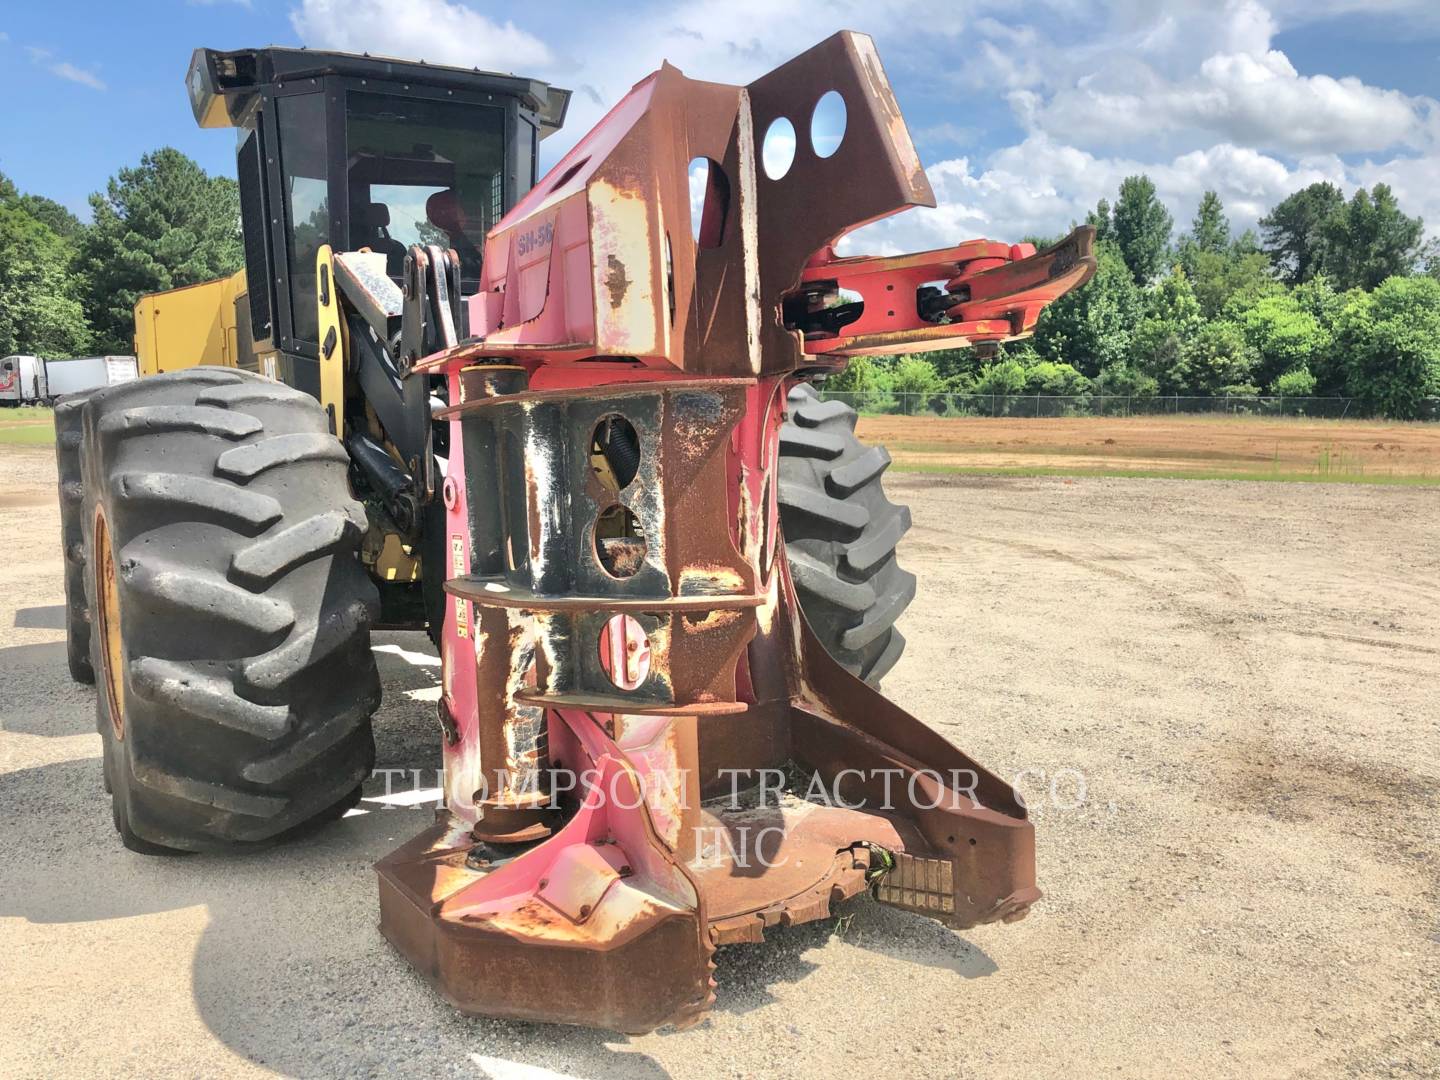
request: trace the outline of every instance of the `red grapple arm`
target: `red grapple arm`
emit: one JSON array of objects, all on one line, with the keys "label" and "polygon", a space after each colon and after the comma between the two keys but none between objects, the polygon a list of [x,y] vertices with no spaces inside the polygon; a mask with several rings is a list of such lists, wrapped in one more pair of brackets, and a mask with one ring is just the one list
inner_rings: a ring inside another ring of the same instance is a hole
[{"label": "red grapple arm", "polygon": [[1030,243],[1010,245],[982,239],[968,241],[951,248],[890,257],[835,257],[829,249],[815,258],[803,273],[801,289],[785,298],[786,325],[804,332],[806,354],[844,356],[905,353],[970,345],[987,346],[1030,335],[1044,306],[1090,279],[1095,270],[1094,228],[1083,225],[1057,244],[1038,253]]}]

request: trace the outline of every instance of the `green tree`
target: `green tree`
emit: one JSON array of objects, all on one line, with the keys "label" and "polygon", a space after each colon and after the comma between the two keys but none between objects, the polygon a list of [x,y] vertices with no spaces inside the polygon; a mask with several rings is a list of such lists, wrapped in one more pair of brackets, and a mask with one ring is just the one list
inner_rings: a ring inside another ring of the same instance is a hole
[{"label": "green tree", "polygon": [[1259,237],[1253,229],[1248,228],[1232,241],[1230,248],[1231,254],[1237,257],[1241,257],[1252,254],[1263,253]]},{"label": "green tree", "polygon": [[1113,218],[1108,200],[1102,197],[1098,202],[1096,208],[1087,214],[1086,223],[1095,228],[1096,232],[1095,244],[1114,241]]},{"label": "green tree", "polygon": [[1440,279],[1440,238],[1433,238],[1426,243],[1420,254],[1420,269],[1426,274],[1434,278]]},{"label": "green tree", "polygon": [[1025,393],[1034,394],[1073,396],[1086,394],[1090,388],[1090,380],[1070,365],[1044,360],[1039,360],[1025,367]]},{"label": "green tree", "polygon": [[75,215],[59,203],[44,196],[26,193],[20,196],[18,201],[21,208],[37,220],[49,227],[57,236],[70,243],[78,241],[85,227]]},{"label": "green tree", "polygon": [[925,353],[926,357],[943,380],[949,383],[966,376],[973,376],[981,368],[983,361],[974,348],[964,348],[936,350]]},{"label": "green tree", "polygon": [[1391,277],[1370,293],[1355,290],[1348,294],[1337,320],[1337,344],[1346,366],[1348,391],[1368,411],[1398,419],[1416,418],[1422,399],[1440,394],[1440,281],[1427,277]]},{"label": "green tree", "polygon": [[1286,282],[1293,285],[1306,281],[1325,269],[1332,220],[1344,207],[1344,195],[1338,187],[1328,182],[1317,182],[1287,197],[1259,220],[1263,233],[1263,246]]},{"label": "green tree", "polygon": [[68,242],[74,242],[84,230],[84,225],[67,209],[53,200],[37,194],[20,192],[8,177],[0,172],[0,205],[16,207],[47,227],[59,237]]},{"label": "green tree", "polygon": [[1315,316],[1300,304],[1293,293],[1264,296],[1240,316],[1247,341],[1257,353],[1258,360],[1254,375],[1258,385],[1270,388],[1279,376],[1302,367],[1312,370],[1322,364],[1332,345],[1331,335]]},{"label": "green tree", "polygon": [[891,374],[891,388],[898,397],[901,409],[909,415],[935,408],[936,403],[930,399],[944,391],[945,384],[933,365],[925,358],[913,355],[902,355],[896,362]]},{"label": "green tree", "polygon": [[891,386],[896,393],[916,395],[928,394],[938,392],[942,389],[942,380],[933,365],[925,358],[913,355],[905,355],[900,357],[896,363],[891,376]]},{"label": "green tree", "polygon": [[26,212],[17,199],[0,203],[0,355],[16,353],[62,358],[83,353],[89,346],[90,334],[78,296],[77,283],[71,271],[74,250],[49,227]]},{"label": "green tree", "polygon": [[1336,344],[1336,332],[1338,317],[1346,302],[1346,295],[1336,290],[1330,278],[1322,273],[1292,290],[1291,296],[1301,309],[1313,316],[1328,340],[1330,346],[1321,350],[1308,360],[1306,367],[1315,379],[1315,393],[1329,396],[1344,395],[1347,376],[1344,361]]},{"label": "green tree", "polygon": [[1414,270],[1420,257],[1424,223],[1420,217],[1411,218],[1403,213],[1390,188],[1381,182],[1369,191],[1358,188],[1350,202],[1326,220],[1323,267],[1336,278],[1341,288],[1355,287],[1372,289],[1391,276],[1409,274]]},{"label": "green tree", "polygon": [[1192,223],[1190,238],[1199,251],[1221,254],[1227,252],[1231,245],[1230,226],[1218,194],[1212,190],[1207,190],[1203,194]]},{"label": "green tree", "polygon": [[1154,279],[1163,268],[1173,226],[1173,218],[1157,197],[1154,183],[1146,175],[1135,175],[1122,181],[1113,217],[1115,238],[1125,262],[1137,284],[1143,285]]},{"label": "green tree", "polygon": [[1175,376],[1182,389],[1175,391],[1201,395],[1221,394],[1226,387],[1249,383],[1256,360],[1255,352],[1246,339],[1242,328],[1227,320],[1203,322],[1181,349],[1181,366]]},{"label": "green tree", "polygon": [[892,378],[888,358],[881,358],[860,356],[851,358],[843,371],[828,378],[825,384],[825,390],[844,393],[853,406],[860,412],[884,412],[893,407],[894,402],[891,393]]},{"label": "green tree", "polygon": [[1071,366],[1092,378],[1110,366],[1124,362],[1129,353],[1131,334],[1144,309],[1144,296],[1137,287],[1116,245],[1107,242],[1096,246],[1097,271],[1091,281],[1048,305],[1041,314],[1033,341],[1035,352],[1044,359]]},{"label": "green tree", "polygon": [[1127,363],[1118,363],[1104,370],[1094,382],[1093,387],[1096,394],[1127,396],[1143,399],[1154,397],[1158,391],[1158,383],[1153,377],[1140,371]]},{"label": "green tree", "polygon": [[243,264],[237,184],[229,178],[208,176],[194,161],[171,147],[145,155],[137,168],[124,169],[109,181],[105,193],[90,196],[95,220],[80,241],[80,268],[84,278],[86,305],[100,349],[129,352],[133,334],[133,307],[141,295],[209,280],[234,272]]},{"label": "green tree", "polygon": [[1286,372],[1275,379],[1271,392],[1283,396],[1307,397],[1313,395],[1316,389],[1316,378],[1306,366]]},{"label": "green tree", "polygon": [[1224,253],[1196,250],[1191,251],[1188,263],[1182,258],[1182,264],[1191,280],[1195,295],[1206,318],[1215,319],[1237,308],[1247,308],[1263,296],[1283,292],[1285,288],[1274,277],[1268,256],[1260,252],[1239,253],[1234,250]]},{"label": "green tree", "polygon": [[1131,340],[1130,359],[1136,369],[1155,379],[1162,393],[1180,393],[1188,390],[1186,356],[1190,342],[1204,322],[1200,307],[1183,269],[1177,266],[1150,294],[1148,312],[1136,327]]},{"label": "green tree", "polygon": [[998,359],[982,369],[974,387],[974,393],[990,395],[1011,395],[1025,393],[1027,378],[1026,368],[1016,359]]},{"label": "green tree", "polygon": [[[1224,213],[1223,206],[1216,192],[1207,190],[1203,195],[1192,222],[1190,231],[1181,236],[1176,247],[1176,254],[1188,277],[1195,282],[1202,272],[1201,265],[1202,261],[1221,266],[1228,265],[1231,245],[1229,222]],[[1208,268],[1213,276],[1213,266]]]}]

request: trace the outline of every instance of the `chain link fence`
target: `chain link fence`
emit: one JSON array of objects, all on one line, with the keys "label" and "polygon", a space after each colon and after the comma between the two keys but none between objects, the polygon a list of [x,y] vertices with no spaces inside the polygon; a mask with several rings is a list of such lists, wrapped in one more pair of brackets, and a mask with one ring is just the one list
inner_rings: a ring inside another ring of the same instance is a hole
[{"label": "chain link fence", "polygon": [[[844,401],[862,414],[945,417],[1112,417],[1178,415],[1225,415],[1255,417],[1294,417],[1340,419],[1366,419],[1366,414],[1355,398],[1333,397],[1218,395],[1214,396],[1086,394],[1082,395],[909,393],[886,391],[841,392],[821,389],[822,399]],[[1440,420],[1440,397],[1423,400],[1417,419]]]}]

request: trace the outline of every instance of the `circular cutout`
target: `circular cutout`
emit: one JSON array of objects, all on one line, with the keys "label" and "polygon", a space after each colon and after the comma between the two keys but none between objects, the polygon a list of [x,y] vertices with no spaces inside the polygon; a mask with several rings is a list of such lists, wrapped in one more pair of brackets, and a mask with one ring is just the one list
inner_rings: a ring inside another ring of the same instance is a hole
[{"label": "circular cutout", "polygon": [[811,144],[817,157],[828,158],[836,152],[841,144],[846,130],[847,112],[844,99],[837,91],[831,90],[821,96],[812,115],[810,132]]},{"label": "circular cutout", "polygon": [[643,531],[632,511],[621,504],[615,504],[600,514],[595,524],[594,543],[597,559],[608,574],[619,579],[629,578],[639,571],[644,562],[647,546]]},{"label": "circular cutout", "polygon": [[444,506],[448,510],[454,510],[458,500],[458,490],[453,477],[446,476],[442,485],[442,498]]},{"label": "circular cutout", "polygon": [[762,145],[762,166],[767,176],[773,180],[779,180],[787,174],[794,160],[796,149],[796,133],[792,123],[788,118],[781,116],[772,121],[767,130]]},{"label": "circular cutout", "polygon": [[617,493],[630,485],[637,474],[641,458],[640,439],[632,424],[623,416],[612,415],[599,420],[592,436],[591,466],[603,487]]},{"label": "circular cutout", "polygon": [[639,622],[629,614],[618,614],[609,619],[601,633],[599,643],[599,658],[602,669],[613,684],[621,690],[633,691],[645,682],[649,675],[651,663],[651,649],[648,637]]}]

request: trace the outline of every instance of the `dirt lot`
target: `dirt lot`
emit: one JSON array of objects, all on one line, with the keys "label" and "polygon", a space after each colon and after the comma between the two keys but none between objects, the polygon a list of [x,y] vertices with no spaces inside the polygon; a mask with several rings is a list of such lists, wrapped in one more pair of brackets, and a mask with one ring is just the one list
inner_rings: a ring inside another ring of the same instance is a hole
[{"label": "dirt lot", "polygon": [[[1051,478],[898,477],[892,490],[913,505],[916,525],[906,552],[924,599],[903,623],[911,648],[887,684],[893,697],[1022,786],[1036,810],[1043,901],[1023,923],[956,933],[860,899],[842,919],[721,952],[719,1005],[700,1028],[639,1038],[457,1017],[379,938],[371,861],[420,829],[431,811],[366,799],[364,812],[288,848],[241,858],[146,859],[123,851],[111,830],[89,693],[65,677],[52,468],[41,450],[0,447],[6,484],[0,504],[0,929],[0,1075],[457,1075],[513,1078],[914,1075],[929,1077],[1114,1076],[1318,1077],[1440,1075],[1440,712],[1440,505],[1433,490],[1360,486]],[[434,770],[439,749],[430,706],[438,669],[418,635],[387,635],[376,642],[389,693],[378,727],[380,767]]]},{"label": "dirt lot", "polygon": [[1184,415],[1124,418],[952,418],[881,416],[861,418],[859,431],[866,440],[887,445],[900,467],[964,470],[1027,470],[1301,478],[1440,483],[1440,424],[1294,419],[1266,419]]}]

